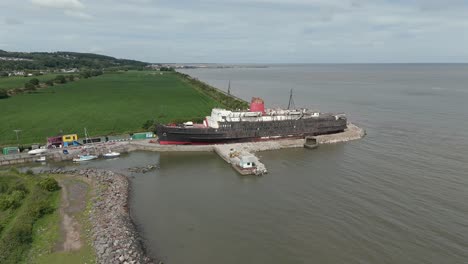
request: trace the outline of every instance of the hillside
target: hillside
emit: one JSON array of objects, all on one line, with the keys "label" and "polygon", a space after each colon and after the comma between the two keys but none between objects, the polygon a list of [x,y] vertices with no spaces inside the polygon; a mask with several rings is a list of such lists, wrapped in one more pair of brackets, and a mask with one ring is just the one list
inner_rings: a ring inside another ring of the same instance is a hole
[{"label": "hillside", "polygon": [[113,57],[90,53],[66,52],[61,51],[49,53],[50,52],[8,52],[0,49],[0,71],[13,71],[36,70],[44,70],[65,69],[76,68],[101,69],[105,68],[126,69],[137,69],[145,67],[148,63],[139,61],[124,59],[118,59]]}]

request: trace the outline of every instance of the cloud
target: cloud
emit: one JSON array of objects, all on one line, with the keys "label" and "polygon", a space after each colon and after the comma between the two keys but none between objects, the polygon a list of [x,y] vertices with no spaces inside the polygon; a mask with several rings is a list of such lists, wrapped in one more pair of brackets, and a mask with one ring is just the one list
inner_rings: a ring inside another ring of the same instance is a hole
[{"label": "cloud", "polygon": [[[92,50],[114,56],[157,62],[162,61],[259,62],[354,62],[419,61],[468,61],[468,34],[462,34],[468,26],[468,2],[464,0],[376,0],[155,0],[28,0],[36,7],[45,7],[40,10],[26,7],[19,1],[0,1],[0,24],[17,25],[0,27],[0,39],[4,45],[25,51],[43,50],[48,51],[61,50],[90,51],[90,47],[96,47],[96,43],[107,44]],[[46,29],[53,41],[43,42],[34,41],[38,27]],[[76,19],[82,19],[87,23],[77,23]],[[27,26],[15,18],[24,19]]]},{"label": "cloud", "polygon": [[5,23],[5,24],[10,25],[18,25],[23,24],[23,21],[19,20],[15,18],[8,17],[4,19]]},{"label": "cloud", "polygon": [[58,9],[63,9],[65,15],[71,17],[75,18],[88,20],[94,18],[90,15],[82,11],[85,7],[83,3],[78,0],[31,0],[32,4],[42,7]]},{"label": "cloud", "polygon": [[73,10],[82,9],[86,6],[79,1],[81,0],[31,0],[31,3],[38,6],[42,7],[53,8],[62,9]]},{"label": "cloud", "polygon": [[64,13],[66,15],[72,17],[83,19],[91,19],[94,18],[90,15],[86,13],[80,11],[72,10],[65,10]]}]

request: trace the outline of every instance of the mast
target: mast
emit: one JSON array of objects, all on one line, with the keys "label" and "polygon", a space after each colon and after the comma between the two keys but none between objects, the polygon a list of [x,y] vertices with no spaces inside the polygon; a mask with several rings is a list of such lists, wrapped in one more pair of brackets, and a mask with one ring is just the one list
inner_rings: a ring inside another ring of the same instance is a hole
[{"label": "mast", "polygon": [[[85,135],[86,141],[87,143],[89,139],[88,137],[87,128],[84,128]],[[94,145],[94,143],[91,139],[90,142],[92,146],[95,153],[97,153],[96,149]]]},{"label": "mast", "polygon": [[295,106],[293,98],[293,89],[290,90],[290,95],[287,109],[289,110],[291,107],[291,105],[294,109],[295,107]]}]

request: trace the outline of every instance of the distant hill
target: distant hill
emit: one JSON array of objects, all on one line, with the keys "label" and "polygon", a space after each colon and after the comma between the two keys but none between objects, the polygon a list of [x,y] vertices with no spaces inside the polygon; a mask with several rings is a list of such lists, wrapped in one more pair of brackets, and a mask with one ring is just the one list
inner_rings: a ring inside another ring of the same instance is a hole
[{"label": "distant hill", "polygon": [[142,68],[148,65],[149,63],[134,60],[120,59],[108,56],[90,53],[66,52],[62,51],[56,52],[8,52],[0,49],[0,71],[27,70],[40,70],[63,69],[78,68],[99,69],[108,68],[133,69]]}]

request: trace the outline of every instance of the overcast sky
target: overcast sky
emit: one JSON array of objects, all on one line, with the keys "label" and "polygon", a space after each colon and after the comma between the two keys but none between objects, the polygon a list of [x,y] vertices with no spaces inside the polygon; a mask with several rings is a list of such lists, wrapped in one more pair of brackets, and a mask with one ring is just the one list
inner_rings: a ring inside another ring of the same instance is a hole
[{"label": "overcast sky", "polygon": [[11,51],[68,51],[91,52],[152,62],[208,62],[231,63],[278,63],[393,62],[468,62],[468,0],[251,0],[26,0],[0,0],[0,49]]}]

